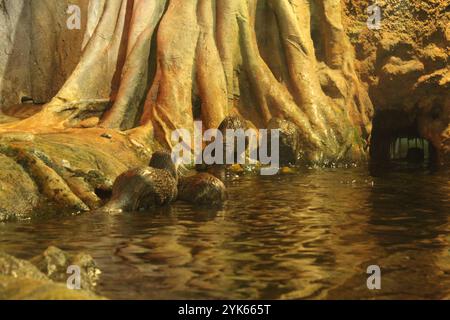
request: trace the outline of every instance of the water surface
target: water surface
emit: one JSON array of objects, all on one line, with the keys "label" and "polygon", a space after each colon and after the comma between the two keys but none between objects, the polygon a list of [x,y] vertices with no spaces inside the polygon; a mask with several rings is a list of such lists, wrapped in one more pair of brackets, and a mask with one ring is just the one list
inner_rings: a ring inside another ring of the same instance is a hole
[{"label": "water surface", "polygon": [[[200,209],[181,203],[152,212],[116,215],[93,213],[70,217],[44,218],[0,225],[0,249],[22,258],[32,258],[52,244],[68,251],[85,251],[94,257],[103,273],[98,288],[99,293],[109,298],[130,299],[254,299],[307,298],[311,299],[336,298],[450,298],[450,174],[444,173],[434,174],[424,170],[402,170],[379,177],[371,177],[365,168],[350,169],[303,170],[300,174],[271,177],[249,176],[227,181],[230,198],[223,208],[217,209],[206,208]],[[374,263],[382,269],[382,289],[377,291],[368,290],[366,268]]]}]

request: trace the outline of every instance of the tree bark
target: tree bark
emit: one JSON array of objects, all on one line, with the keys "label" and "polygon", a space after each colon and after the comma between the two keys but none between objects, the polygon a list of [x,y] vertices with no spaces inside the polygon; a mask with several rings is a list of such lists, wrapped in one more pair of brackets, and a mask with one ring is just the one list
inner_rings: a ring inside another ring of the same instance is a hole
[{"label": "tree bark", "polygon": [[[60,90],[41,112],[23,121],[1,126],[0,132],[15,130],[49,132],[77,126],[86,118],[99,117],[99,127],[128,131],[147,144],[152,138],[167,148],[171,146],[170,133],[177,128],[193,129],[193,121],[202,119],[205,129],[216,128],[227,115],[240,114],[257,127],[265,128],[273,116],[290,120],[300,128],[304,158],[308,161],[326,163],[345,160],[356,161],[366,158],[372,111],[372,105],[355,72],[353,50],[342,25],[340,0],[119,0],[97,1],[91,0],[82,56],[78,65]],[[322,38],[312,39],[311,18],[320,21]],[[319,45],[325,48],[324,62],[319,59],[316,49]],[[318,12],[313,18],[310,12]]]}]

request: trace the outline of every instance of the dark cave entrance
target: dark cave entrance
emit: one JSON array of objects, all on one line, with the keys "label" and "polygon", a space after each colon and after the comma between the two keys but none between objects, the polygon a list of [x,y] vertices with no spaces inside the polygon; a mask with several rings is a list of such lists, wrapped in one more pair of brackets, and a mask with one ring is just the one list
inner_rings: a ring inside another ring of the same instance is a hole
[{"label": "dark cave entrance", "polygon": [[411,163],[425,163],[429,162],[430,158],[430,143],[426,139],[414,137],[398,137],[391,142],[390,151],[390,161],[405,161]]},{"label": "dark cave entrance", "polygon": [[376,172],[380,169],[383,170],[400,166],[405,166],[417,168],[429,168],[434,166],[437,161],[436,151],[432,143],[420,136],[417,124],[416,116],[412,116],[403,111],[395,110],[388,110],[386,111],[377,112],[373,120],[373,124],[372,135],[370,143],[370,166],[372,170]]}]

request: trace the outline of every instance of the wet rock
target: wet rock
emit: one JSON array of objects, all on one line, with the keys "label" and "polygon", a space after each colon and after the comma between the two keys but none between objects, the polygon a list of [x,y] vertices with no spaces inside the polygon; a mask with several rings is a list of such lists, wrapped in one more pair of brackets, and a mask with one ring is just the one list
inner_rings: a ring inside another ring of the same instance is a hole
[{"label": "wet rock", "polygon": [[24,169],[21,165],[20,165],[12,158],[0,153],[0,222],[12,219],[26,218],[32,215],[34,208],[39,204],[39,191],[37,186],[33,180]]},{"label": "wet rock", "polygon": [[244,167],[243,169],[242,165],[238,164],[234,164],[230,166],[227,169],[229,172],[237,174],[241,174],[245,172]]},{"label": "wet rock", "polygon": [[101,273],[94,260],[91,256],[85,253],[70,254],[56,247],[51,246],[40,255],[30,260],[42,273],[55,282],[65,282],[68,276],[67,271],[70,266],[76,266],[80,268],[81,288],[87,290],[94,290]]},{"label": "wet rock", "polygon": [[178,187],[179,199],[185,201],[198,205],[209,205],[213,206],[222,204],[227,198],[226,188],[222,181],[210,174],[206,173],[200,173],[192,176],[181,178]]},{"label": "wet rock", "polygon": [[68,275],[63,279],[64,283],[56,283],[51,280],[34,265],[30,262],[16,258],[3,252],[0,252],[0,300],[82,300],[103,299],[90,291],[86,290],[71,290],[67,288],[66,280]]},{"label": "wet rock", "polygon": [[[298,127],[290,121],[277,118],[272,118],[268,125],[268,130],[278,129],[280,134],[279,145],[279,152],[280,166],[284,166],[295,165],[297,161],[300,151],[300,136]],[[270,142],[271,140],[269,131],[269,137],[268,141],[270,147]],[[272,148],[268,149],[272,152]]]},{"label": "wet rock", "polygon": [[144,164],[146,160],[135,153],[127,144],[128,140],[126,136],[118,135],[107,144],[101,136],[105,129],[74,129],[70,132],[46,134],[39,134],[1,133],[0,138],[0,192],[0,221],[16,219],[29,219],[37,214],[46,213],[59,214],[74,213],[100,207],[103,203],[104,198],[99,199],[97,193],[103,195],[110,194],[113,182],[117,176],[130,168],[139,166]]},{"label": "wet rock", "polygon": [[46,280],[42,280],[26,278],[17,278],[4,276],[0,275],[0,300],[100,300],[104,299],[91,292],[83,290],[69,290],[66,285]]},{"label": "wet rock", "polygon": [[279,172],[280,174],[285,175],[289,175],[297,173],[295,172],[297,171],[290,167],[282,167]]},{"label": "wet rock", "polygon": [[40,280],[48,280],[47,276],[40,271],[36,266],[31,263],[27,261],[18,259],[12,256],[0,251],[0,275],[5,276],[10,276],[14,278],[26,278]]}]

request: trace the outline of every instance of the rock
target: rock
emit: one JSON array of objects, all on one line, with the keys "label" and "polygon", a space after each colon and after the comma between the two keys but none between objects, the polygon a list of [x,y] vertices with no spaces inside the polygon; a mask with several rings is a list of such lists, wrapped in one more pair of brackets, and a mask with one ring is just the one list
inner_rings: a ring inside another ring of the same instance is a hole
[{"label": "rock", "polygon": [[[380,5],[383,11],[382,26],[381,30],[375,32],[368,30],[366,24],[359,22],[367,20],[367,12],[363,6],[358,5],[358,1],[350,0],[345,2],[344,10],[348,29],[357,37],[351,40],[355,44],[357,63],[357,70],[361,79],[365,82],[375,109],[375,115],[385,111],[401,112],[405,115],[412,118],[412,124],[422,122],[414,130],[420,132],[421,136],[432,142],[437,153],[436,162],[440,162],[449,156],[445,156],[449,147],[442,137],[449,124],[447,116],[450,109],[448,95],[448,82],[445,75],[449,74],[448,61],[449,57],[448,42],[450,38],[450,28],[448,22],[448,1],[423,1],[419,0],[403,1],[383,1]],[[390,117],[394,120],[390,126],[383,124],[383,132],[397,132],[403,130],[401,126],[403,119],[396,120],[394,112]],[[433,113],[428,113],[425,109],[430,110],[436,106],[444,110],[443,115],[440,119],[435,119]],[[377,126],[373,126],[373,133],[380,130]]]},{"label": "rock", "polygon": [[76,213],[82,210],[96,209],[102,205],[102,201],[110,198],[113,182],[118,175],[131,168],[142,166],[147,160],[134,152],[128,144],[128,138],[122,135],[117,135],[108,143],[100,136],[106,130],[94,128],[72,129],[68,132],[45,134],[0,134],[0,196],[0,221],[15,219],[28,219],[36,214],[47,214],[51,213],[60,214]]},{"label": "rock", "polygon": [[282,167],[279,172],[280,174],[285,175],[295,174],[296,172],[293,168],[287,167]]},{"label": "rock", "polygon": [[33,211],[39,204],[39,192],[38,187],[22,166],[16,162],[13,158],[0,153],[0,222],[12,219],[26,218],[32,215]]},{"label": "rock", "polygon": [[65,159],[64,158],[61,162],[63,168],[64,167],[66,169],[71,170],[72,170],[72,169],[71,165],[69,161]]},{"label": "rock", "polygon": [[81,121],[78,125],[78,127],[85,128],[89,128],[96,127],[99,123],[100,120],[99,117],[91,117],[86,119],[85,119]]},{"label": "rock", "polygon": [[[0,251],[0,300],[82,300],[103,299],[89,290],[82,289],[78,290],[72,290],[68,289],[66,281],[70,275],[66,274],[67,268],[63,270],[63,264],[68,262],[77,264],[82,268],[81,279],[82,288],[91,286],[83,286],[83,282],[91,284],[92,272],[98,275],[97,271],[93,271],[92,258],[84,254],[79,254],[72,256],[56,248],[52,247],[45,251],[43,255],[34,259],[50,276],[50,278],[31,262],[19,259]],[[56,283],[52,280],[60,281],[62,283]],[[57,273],[61,276],[56,277]]]},{"label": "rock", "polygon": [[31,133],[21,132],[12,132],[10,133],[6,133],[2,134],[0,138],[2,143],[21,142],[33,142],[35,138],[35,135]]},{"label": "rock", "polygon": [[101,138],[112,139],[112,135],[107,133],[104,133],[100,136],[103,137]]},{"label": "rock", "polygon": [[[277,118],[272,118],[268,125],[268,130],[278,129],[280,134],[279,145],[279,154],[280,166],[284,166],[295,165],[297,161],[300,151],[300,135],[298,127],[290,121]],[[271,140],[269,130],[269,137],[268,141],[269,145]]]},{"label": "rock", "polygon": [[400,58],[396,57],[391,57],[385,65],[383,66],[382,71],[385,77],[391,79],[402,76],[408,76],[412,74],[416,78],[422,73],[424,69],[424,64],[417,60],[412,60],[404,61]]},{"label": "rock", "polygon": [[15,278],[25,278],[39,280],[48,280],[47,276],[40,271],[36,266],[31,263],[27,261],[18,259],[5,253],[0,251],[0,275],[5,276],[9,276]]},{"label": "rock", "polygon": [[51,281],[26,278],[17,278],[4,276],[0,275],[0,300],[100,300],[104,299],[91,292],[83,290],[71,290],[64,284],[55,283]]},{"label": "rock", "polygon": [[244,171],[243,167],[239,164],[234,164],[232,165],[228,167],[227,166],[227,170],[231,172],[236,174],[240,174],[244,173]]},{"label": "rock", "polygon": [[94,260],[90,255],[83,253],[78,253],[74,255],[65,252],[58,248],[51,246],[40,255],[32,259],[31,262],[43,273],[52,280],[56,282],[62,282],[66,281],[68,276],[67,271],[69,266],[76,266],[80,268],[81,274],[81,288],[87,290],[94,290],[101,273]]},{"label": "rock", "polygon": [[185,201],[198,205],[208,205],[213,206],[222,204],[227,198],[226,188],[222,181],[210,174],[206,173],[201,173],[180,179],[178,189],[179,199]]}]

